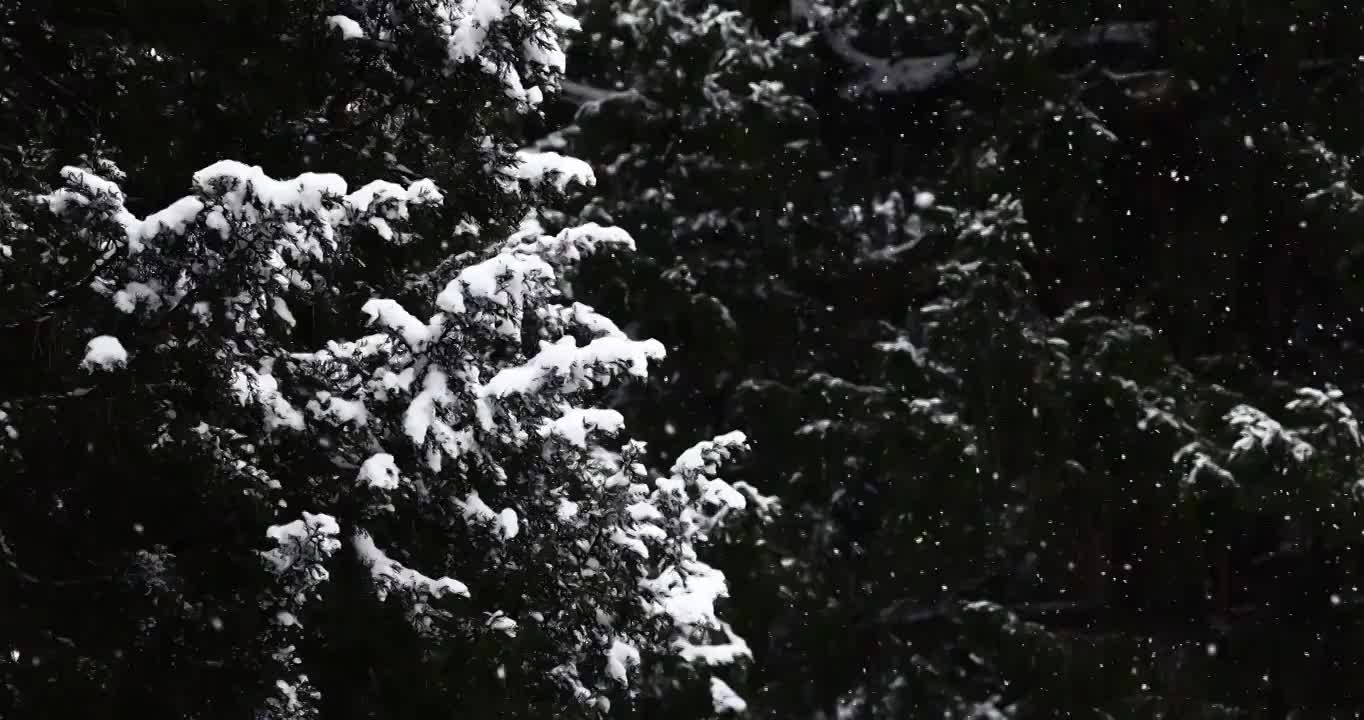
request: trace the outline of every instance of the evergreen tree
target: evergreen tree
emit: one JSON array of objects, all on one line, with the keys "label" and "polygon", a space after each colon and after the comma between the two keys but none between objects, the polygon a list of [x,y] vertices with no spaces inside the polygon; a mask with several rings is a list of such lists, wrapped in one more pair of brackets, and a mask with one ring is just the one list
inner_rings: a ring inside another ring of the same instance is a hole
[{"label": "evergreen tree", "polygon": [[[751,700],[771,716],[860,713],[891,717],[1219,716],[1353,710],[1359,701],[1338,669],[1352,666],[1358,447],[1345,383],[1359,365],[1350,303],[1325,296],[1325,287],[1352,294],[1357,203],[1349,154],[1358,114],[1357,10],[1343,4],[1293,3],[1284,8],[1208,7],[1206,14],[1155,4],[990,7],[877,1],[822,4],[603,3],[585,15],[582,109],[562,138],[614,168],[583,217],[686,208],[671,227],[639,221],[646,274],[683,293],[603,293],[609,307],[650,306],[658,335],[704,351],[671,358],[670,382],[652,391],[682,398],[716,377],[723,382],[694,407],[753,430],[760,457],[747,469],[778,483],[789,512],[763,554],[729,551],[732,573],[761,579],[736,610],[749,635],[770,637]],[[735,329],[683,320],[723,306]],[[782,108],[800,108],[801,123],[780,122]],[[1281,46],[1268,38],[1284,33],[1309,40]],[[1285,663],[1281,648],[1293,647],[1307,662]],[[752,86],[741,102],[718,90]],[[733,159],[731,147],[761,150]]]},{"label": "evergreen tree", "polygon": [[[1287,717],[1358,713],[1359,444],[1356,421],[1359,71],[1361,9],[1345,2],[973,4],[925,1],[586,3],[560,104],[558,31],[573,25],[560,5],[438,2],[199,2],[0,7],[0,444],[0,627],[11,644],[2,699],[28,715],[86,714],[401,716],[418,712],[511,716],[746,712],[767,717]],[[721,528],[735,509],[770,510],[754,485],[778,491],[787,511],[761,538]],[[713,610],[725,585],[693,555],[702,541],[720,542],[718,567],[745,584],[723,623]],[[747,429],[759,452],[726,483],[709,468],[740,444],[727,428]],[[754,672],[707,679],[706,664],[754,654]],[[593,159],[602,181],[575,205],[587,168],[559,152]],[[651,445],[607,439],[629,416]],[[661,361],[651,383],[604,385]],[[584,254],[629,243],[613,226],[630,227],[641,252]],[[545,126],[557,130],[525,152],[518,139]],[[686,452],[673,434],[718,438]],[[341,179],[393,178],[354,192]]]},{"label": "evergreen tree", "polygon": [[[586,253],[634,245],[625,231],[589,223],[546,234],[536,217],[574,183],[593,183],[589,166],[569,156],[516,149],[516,127],[556,84],[564,62],[558,39],[575,24],[557,3],[417,3],[359,5],[343,15],[309,4],[262,8],[178,5],[150,24],[84,5],[49,14],[21,4],[5,37],[8,63],[31,73],[6,106],[5,121],[45,120],[8,156],[0,225],[0,304],[7,314],[0,461],[3,489],[4,704],[19,717],[67,716],[99,709],[119,717],[384,717],[423,713],[515,717],[620,715],[682,685],[700,684],[705,714],[739,711],[745,703],[715,671],[752,654],[715,610],[727,581],[698,556],[698,548],[743,511],[766,518],[774,503],[747,484],[718,479],[718,466],[746,445],[739,432],[694,445],[663,474],[646,469],[642,445],[624,439],[621,414],[593,404],[621,376],[644,377],[663,346],[630,338],[605,316],[561,297],[565,273]],[[204,163],[182,198],[158,205],[183,165],[230,152],[302,173],[283,181],[236,159]],[[82,63],[115,67],[109,86],[43,116],[46,89],[99,84]],[[261,50],[240,71],[219,75],[218,53],[237,32]],[[70,126],[82,113],[117,121],[96,143]],[[352,189],[342,175],[308,170],[328,162],[343,172],[397,175]],[[240,90],[208,106],[193,101],[204,78]],[[220,35],[198,44],[185,35],[188,20],[215,22]],[[156,115],[183,102],[182,136]],[[63,30],[98,28],[86,42],[62,46]],[[52,170],[55,155],[83,150],[84,160]],[[67,53],[69,64],[36,61],[38,50]],[[115,98],[153,95],[127,114]],[[148,109],[151,128],[122,125]],[[162,127],[159,146],[141,133]],[[277,84],[249,85],[255,72]]]}]

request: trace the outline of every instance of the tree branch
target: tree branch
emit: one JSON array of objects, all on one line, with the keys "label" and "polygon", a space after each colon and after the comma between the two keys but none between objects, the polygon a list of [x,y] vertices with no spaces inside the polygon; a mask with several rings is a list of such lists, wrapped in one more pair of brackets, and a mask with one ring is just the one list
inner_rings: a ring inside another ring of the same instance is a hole
[{"label": "tree branch", "polygon": [[86,273],[73,282],[49,295],[50,296],[34,307],[30,308],[19,318],[8,320],[0,325],[0,329],[13,330],[28,324],[42,322],[51,316],[52,311],[75,298],[83,288],[88,288],[104,267],[104,258],[97,258]]},{"label": "tree branch", "polygon": [[[1355,618],[1364,610],[1364,594],[1355,594],[1348,597],[1339,597],[1328,606],[1313,612],[1275,613],[1274,608],[1256,604],[1238,606],[1221,613],[1184,617],[1152,612],[1125,612],[1114,607],[1075,601],[1054,600],[1008,605],[997,602],[996,606],[1018,620],[1037,624],[1047,629],[1094,635],[1109,635],[1119,633],[1136,633],[1144,635],[1198,634],[1217,635],[1248,625],[1262,625],[1268,621],[1280,626],[1317,627],[1342,617]],[[961,616],[972,603],[947,602],[937,606],[921,606],[901,610],[894,606],[880,613],[881,621],[895,627],[906,627],[936,622],[951,621]]]},{"label": "tree branch", "polygon": [[22,71],[32,80],[45,87],[48,95],[57,105],[70,108],[85,121],[90,129],[98,129],[94,111],[82,96],[39,69],[38,65],[30,62],[17,48],[0,45],[15,62]]},{"label": "tree branch", "polygon": [[22,583],[34,585],[43,585],[56,588],[63,588],[86,584],[110,581],[115,575],[105,573],[83,577],[62,579],[40,577],[23,570],[19,565],[12,548],[8,543],[4,535],[0,532],[0,562],[9,567],[15,577]]},{"label": "tree branch", "polygon": [[576,118],[585,112],[595,112],[605,103],[621,100],[641,102],[648,109],[656,109],[658,104],[635,89],[619,91],[607,90],[564,78],[560,83],[560,98],[578,106]]},{"label": "tree branch", "polygon": [[[865,53],[855,47],[850,32],[831,25],[811,0],[790,0],[791,18],[807,23],[821,34],[832,51],[849,65],[861,69],[861,76],[849,82],[842,90],[843,96],[913,94],[939,87],[979,67],[984,59],[983,53],[946,53],[929,56],[882,58]],[[1099,23],[1085,29],[1066,31],[1042,37],[1041,53],[1051,54],[1066,50],[1096,50],[1100,48],[1122,47],[1150,50],[1154,47],[1157,24],[1151,21]],[[1099,70],[1107,79],[1122,85],[1140,85],[1170,81],[1170,69],[1157,68],[1136,72],[1118,72],[1102,66]],[[1320,58],[1298,62],[1299,72],[1313,72],[1353,62],[1353,58]]]},{"label": "tree branch", "polygon": [[[937,87],[981,65],[982,54],[948,53],[930,56],[893,58],[881,58],[860,51],[853,45],[850,32],[831,26],[816,7],[813,0],[789,0],[792,19],[806,22],[820,33],[834,53],[847,63],[862,70],[862,77],[851,82],[842,90],[846,96],[853,96],[868,93],[878,95],[917,93]],[[1060,33],[1045,37],[1041,43],[1046,53],[1068,48],[1092,48],[1111,45],[1151,46],[1156,26],[1154,22],[1116,22],[1094,25],[1087,29]]]}]

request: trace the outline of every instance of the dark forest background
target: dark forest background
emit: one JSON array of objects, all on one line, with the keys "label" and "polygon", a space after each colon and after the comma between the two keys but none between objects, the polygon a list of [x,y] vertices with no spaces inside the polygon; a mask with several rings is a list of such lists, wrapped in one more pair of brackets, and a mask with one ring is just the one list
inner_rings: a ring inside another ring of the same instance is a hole
[{"label": "dark forest background", "polygon": [[[615,398],[633,429],[665,463],[685,439],[744,429],[755,449],[732,475],[782,497],[783,514],[772,528],[731,537],[712,557],[736,589],[728,607],[756,657],[736,683],[756,718],[1354,718],[1364,706],[1364,542],[1359,431],[1353,413],[1364,390],[1364,203],[1353,166],[1364,144],[1364,6],[1344,1],[1057,2],[581,0],[562,92],[528,117],[482,119],[475,103],[422,104],[425,85],[335,68],[344,53],[363,70],[369,50],[303,28],[334,9],[325,2],[14,2],[0,7],[0,187],[35,193],[74,157],[106,153],[130,174],[129,205],[149,211],[177,198],[191,172],[222,157],[265,158],[280,175],[319,167],[378,177],[397,166],[462,179],[460,156],[440,143],[481,124],[515,128],[523,143],[579,156],[597,168],[598,185],[573,194],[561,221],[621,225],[637,239],[638,254],[594,256],[573,283],[579,298],[670,349],[659,373]],[[100,514],[55,528],[46,500],[70,489],[5,475],[0,479],[0,639],[58,646],[63,636],[99,637],[168,612],[118,580],[69,585],[96,558],[132,552],[136,539],[113,539]],[[161,662],[178,651],[146,647],[95,677],[80,644],[43,667],[0,663],[0,702],[49,719],[83,706],[86,717],[247,717],[232,702],[202,702],[236,683],[232,662],[189,672]],[[324,717],[408,717],[395,707],[453,717],[499,717],[475,695],[442,705],[423,664],[401,665],[405,641],[388,634],[372,668],[329,676],[347,693]],[[42,392],[58,328],[41,320],[47,279],[11,270],[0,315],[0,410]],[[697,717],[710,710],[660,696],[619,710],[641,717]],[[41,577],[20,569],[18,548],[45,566]],[[54,427],[83,421],[53,409]],[[64,452],[56,439],[26,455]]]}]

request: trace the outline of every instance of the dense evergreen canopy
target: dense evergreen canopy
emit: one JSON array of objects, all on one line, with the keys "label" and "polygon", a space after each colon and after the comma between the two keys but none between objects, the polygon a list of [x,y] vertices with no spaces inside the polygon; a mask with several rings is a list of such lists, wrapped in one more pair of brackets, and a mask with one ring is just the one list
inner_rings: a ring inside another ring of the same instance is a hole
[{"label": "dense evergreen canopy", "polygon": [[1360,434],[1362,197],[1353,170],[1360,147],[1364,11],[1351,2],[1021,3],[855,0],[736,3],[695,0],[235,2],[17,3],[0,7],[0,647],[0,705],[20,717],[333,717],[756,716],[776,718],[1345,717],[1364,709]]},{"label": "dense evergreen canopy", "polygon": [[584,32],[571,48],[570,77],[607,93],[583,94],[565,137],[569,148],[612,168],[581,213],[637,226],[642,256],[624,260],[635,282],[600,281],[592,294],[679,350],[637,407],[646,427],[747,427],[759,449],[746,470],[780,493],[788,512],[762,551],[731,550],[728,567],[758,588],[737,602],[747,636],[769,638],[750,681],[771,716],[850,712],[902,716],[1282,716],[1290,709],[1336,713],[1357,707],[1358,443],[1352,406],[1358,383],[1358,210],[1351,160],[1358,147],[1360,12],[1349,4],[1304,2],[1284,6],[1115,4],[974,6],[876,1],[836,4],[601,3],[584,15]]}]

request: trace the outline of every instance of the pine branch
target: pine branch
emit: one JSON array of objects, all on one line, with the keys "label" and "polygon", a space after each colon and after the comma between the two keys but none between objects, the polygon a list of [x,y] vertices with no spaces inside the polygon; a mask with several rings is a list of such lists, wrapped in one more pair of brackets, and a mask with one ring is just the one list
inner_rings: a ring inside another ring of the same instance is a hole
[{"label": "pine branch", "polygon": [[94,262],[88,271],[78,279],[52,294],[46,299],[26,312],[19,318],[7,321],[0,325],[0,329],[12,330],[33,323],[40,323],[48,319],[54,310],[75,298],[82,288],[87,288],[93,282],[104,265],[102,260]]},{"label": "pine branch", "polygon": [[565,79],[560,82],[560,97],[579,107],[578,113],[597,111],[605,103],[621,100],[641,102],[649,109],[656,109],[658,104],[635,89],[617,91],[609,90],[570,80]]},{"label": "pine branch", "polygon": [[102,574],[83,577],[62,579],[41,577],[22,569],[18,563],[14,551],[0,531],[0,561],[11,570],[13,574],[21,583],[33,585],[44,585],[57,588],[109,581],[115,576],[111,574]]},{"label": "pine branch", "polygon": [[[1062,631],[1087,635],[1110,635],[1122,633],[1134,633],[1142,635],[1217,636],[1248,626],[1262,625],[1269,621],[1281,627],[1317,628],[1345,618],[1357,618],[1364,614],[1364,594],[1354,594],[1311,613],[1276,613],[1275,608],[1261,604],[1247,604],[1231,608],[1224,612],[1187,616],[1155,612],[1132,612],[1110,606],[1077,601],[1053,600],[1013,604],[997,603],[999,608],[1021,621],[1037,624],[1051,631]],[[901,610],[894,606],[881,613],[881,620],[891,627],[902,628],[937,622],[952,622],[960,617],[968,603],[947,602],[937,606],[922,606]]]},{"label": "pine branch", "polygon": [[92,129],[98,128],[94,111],[82,96],[41,70],[37,64],[31,62],[18,50],[11,46],[0,44],[0,49],[6,53],[26,76],[45,88],[50,99],[57,105],[69,108],[77,115],[83,119],[88,127]]},{"label": "pine branch", "polygon": [[[979,67],[985,58],[983,53],[943,53],[938,55],[888,58],[871,55],[856,48],[848,31],[833,26],[816,10],[814,0],[790,0],[791,18],[817,30],[833,52],[849,65],[861,69],[861,77],[851,81],[842,91],[845,96],[915,94],[938,88]],[[1151,21],[1098,23],[1086,29],[1068,31],[1045,36],[1040,41],[1040,52],[1045,56],[1068,50],[1083,50],[1095,53],[1104,48],[1126,48],[1130,50],[1153,52],[1158,25]],[[1124,86],[1135,86],[1141,95],[1158,97],[1163,94],[1160,88],[1169,86],[1173,72],[1166,67],[1132,72],[1119,72],[1107,67],[1096,67],[1092,61],[1082,75],[1096,70],[1109,80]],[[1355,62],[1355,58],[1321,58],[1298,62],[1298,72],[1309,73],[1344,66]]]}]

